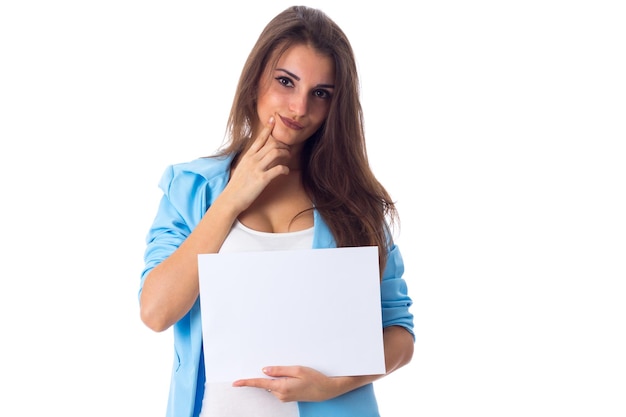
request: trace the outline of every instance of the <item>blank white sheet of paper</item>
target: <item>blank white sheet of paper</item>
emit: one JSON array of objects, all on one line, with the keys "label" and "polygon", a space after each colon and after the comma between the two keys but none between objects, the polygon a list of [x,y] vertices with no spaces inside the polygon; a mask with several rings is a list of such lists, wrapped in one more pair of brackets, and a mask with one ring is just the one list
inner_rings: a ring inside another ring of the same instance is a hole
[{"label": "blank white sheet of paper", "polygon": [[261,370],[264,366],[281,365],[299,365],[311,367],[329,376],[381,374],[385,372],[380,291],[378,249],[370,246],[365,247],[203,254],[198,255],[200,297],[205,363],[207,382],[230,382],[243,378],[265,377]]}]

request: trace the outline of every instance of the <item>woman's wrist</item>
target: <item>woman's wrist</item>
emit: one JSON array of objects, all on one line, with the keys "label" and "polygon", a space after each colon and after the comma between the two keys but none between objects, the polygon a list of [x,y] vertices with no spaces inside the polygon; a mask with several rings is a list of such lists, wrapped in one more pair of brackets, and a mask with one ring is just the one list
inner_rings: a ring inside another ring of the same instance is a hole
[{"label": "woman's wrist", "polygon": [[384,375],[363,375],[361,376],[348,376],[334,377],[330,378],[332,382],[332,389],[333,395],[328,398],[333,398],[344,394],[366,385],[375,381]]}]

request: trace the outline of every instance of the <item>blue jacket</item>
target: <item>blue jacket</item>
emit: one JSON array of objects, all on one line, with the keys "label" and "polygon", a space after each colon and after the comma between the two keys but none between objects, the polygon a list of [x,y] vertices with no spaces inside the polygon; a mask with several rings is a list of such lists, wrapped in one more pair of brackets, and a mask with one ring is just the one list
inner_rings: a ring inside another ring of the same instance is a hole
[{"label": "blue jacket", "polygon": [[[229,179],[229,170],[232,157],[200,158],[190,162],[168,166],[158,184],[164,193],[155,218],[146,238],[145,265],[141,278],[139,295],[148,272],[175,251],[197,225],[209,207],[223,190]],[[200,306],[197,300],[191,310],[173,326],[174,340],[174,358],[167,413],[167,417],[194,417],[199,415],[203,395],[205,378],[203,356]],[[402,277],[404,270],[402,258],[398,248],[394,245],[390,252],[381,285],[381,300],[383,327],[399,325],[413,333],[413,317],[409,310],[412,302],[407,293],[406,283]],[[298,404],[301,417],[380,417],[372,383],[325,402],[302,402]],[[337,247],[334,239],[318,212],[314,210],[314,235],[313,248]]]}]

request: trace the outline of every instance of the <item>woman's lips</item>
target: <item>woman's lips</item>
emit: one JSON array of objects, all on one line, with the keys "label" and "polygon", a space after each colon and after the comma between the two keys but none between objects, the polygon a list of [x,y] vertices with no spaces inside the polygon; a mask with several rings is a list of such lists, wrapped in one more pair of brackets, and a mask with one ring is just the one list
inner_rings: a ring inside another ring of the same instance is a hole
[{"label": "woman's lips", "polygon": [[301,124],[293,120],[280,116],[280,118],[283,124],[289,128],[293,129],[294,130],[300,130],[304,128]]}]

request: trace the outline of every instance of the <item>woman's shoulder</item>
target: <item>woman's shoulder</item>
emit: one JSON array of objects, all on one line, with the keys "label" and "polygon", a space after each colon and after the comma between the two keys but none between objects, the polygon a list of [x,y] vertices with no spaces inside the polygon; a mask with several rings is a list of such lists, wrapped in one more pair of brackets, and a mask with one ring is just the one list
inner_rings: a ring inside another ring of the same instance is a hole
[{"label": "woman's shoulder", "polygon": [[203,184],[220,183],[227,182],[229,174],[229,169],[233,156],[232,155],[220,156],[202,157],[189,161],[176,163],[168,166],[163,173],[158,186],[168,194],[171,190],[175,183],[175,188],[180,189],[196,188]]},{"label": "woman's shoulder", "polygon": [[190,161],[177,163],[170,165],[169,169],[173,175],[199,175],[209,180],[216,176],[220,176],[229,170],[230,165],[233,158],[232,155],[227,155],[223,156],[200,157]]}]

